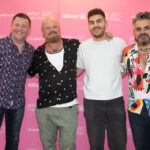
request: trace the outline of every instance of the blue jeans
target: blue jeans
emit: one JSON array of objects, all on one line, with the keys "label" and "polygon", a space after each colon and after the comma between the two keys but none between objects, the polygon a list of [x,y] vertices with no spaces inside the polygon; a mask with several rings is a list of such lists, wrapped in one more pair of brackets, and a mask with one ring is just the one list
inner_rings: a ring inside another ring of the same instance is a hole
[{"label": "blue jeans", "polygon": [[125,150],[126,148],[126,117],[124,105],[123,97],[121,97],[111,100],[94,100],[84,99],[84,113],[86,121],[87,131],[90,144],[90,150],[104,150],[105,128],[107,130],[108,144],[110,150]]},{"label": "blue jeans", "polygon": [[150,150],[150,120],[147,115],[141,114],[140,115],[135,113],[129,112],[128,110],[129,119],[132,131],[133,138],[136,149],[137,150]]},{"label": "blue jeans", "polygon": [[3,108],[0,108],[0,126],[1,128],[3,118],[5,114],[6,133],[6,143],[5,150],[18,150],[19,137],[21,125],[23,119],[24,111],[24,107],[20,108],[16,110],[12,110]]}]

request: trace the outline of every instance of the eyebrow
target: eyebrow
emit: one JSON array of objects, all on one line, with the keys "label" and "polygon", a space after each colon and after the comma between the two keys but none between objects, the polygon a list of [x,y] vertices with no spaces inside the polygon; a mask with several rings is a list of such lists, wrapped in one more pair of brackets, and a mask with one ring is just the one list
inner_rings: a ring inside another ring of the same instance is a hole
[{"label": "eyebrow", "polygon": [[100,17],[99,19],[98,19],[94,21],[93,20],[89,20],[89,22],[96,22],[102,20]]}]

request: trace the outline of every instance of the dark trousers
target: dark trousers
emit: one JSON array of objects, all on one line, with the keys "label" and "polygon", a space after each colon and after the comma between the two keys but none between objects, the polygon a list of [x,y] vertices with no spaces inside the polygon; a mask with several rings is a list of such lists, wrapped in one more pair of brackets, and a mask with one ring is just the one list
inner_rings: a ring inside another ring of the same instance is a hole
[{"label": "dark trousers", "polygon": [[86,121],[87,129],[88,136],[90,144],[90,150],[104,150],[105,128],[107,130],[108,144],[110,150],[125,150],[126,148],[126,115],[124,105],[123,97],[118,97],[120,98],[115,98],[117,99],[102,101],[104,100],[94,100],[84,99],[84,113]]},{"label": "dark trousers", "polygon": [[132,131],[133,138],[136,149],[137,150],[150,150],[150,121],[147,115],[141,114],[141,115],[134,113],[128,111],[129,118],[130,124]]},{"label": "dark trousers", "polygon": [[18,150],[19,137],[21,125],[23,119],[24,111],[24,107],[20,108],[16,110],[11,110],[3,108],[0,108],[0,126],[1,128],[3,118],[5,114],[6,133],[6,143],[5,150]]}]

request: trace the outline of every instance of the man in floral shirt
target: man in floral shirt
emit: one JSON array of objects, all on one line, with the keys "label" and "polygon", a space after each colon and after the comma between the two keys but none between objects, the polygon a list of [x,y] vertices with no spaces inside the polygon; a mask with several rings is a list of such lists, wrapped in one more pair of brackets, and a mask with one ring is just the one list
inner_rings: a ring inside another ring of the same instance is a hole
[{"label": "man in floral shirt", "polygon": [[12,20],[11,27],[11,34],[8,36],[4,38],[0,39],[0,128],[2,123],[4,115],[5,115],[6,133],[6,145],[5,150],[18,150],[19,137],[21,125],[24,113],[25,97],[25,83],[27,75],[27,70],[31,62],[32,57],[34,52],[34,48],[28,43],[25,40],[30,30],[31,24],[31,20],[26,14],[20,13],[14,16]]},{"label": "man in floral shirt", "polygon": [[128,74],[129,78],[129,96],[128,109],[129,119],[132,130],[133,137],[136,149],[137,150],[150,150],[150,141],[149,143],[150,135],[150,12],[141,12],[143,13],[138,13],[134,19],[133,18],[134,34],[136,43],[132,45],[125,48],[123,52],[123,59],[122,68],[123,76],[127,74]]}]

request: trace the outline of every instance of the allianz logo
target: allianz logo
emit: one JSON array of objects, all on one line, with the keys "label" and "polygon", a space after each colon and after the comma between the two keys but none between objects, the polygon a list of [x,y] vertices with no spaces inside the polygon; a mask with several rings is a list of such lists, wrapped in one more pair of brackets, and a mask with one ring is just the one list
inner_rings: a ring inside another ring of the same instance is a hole
[{"label": "allianz logo", "polygon": [[13,14],[0,14],[0,17],[13,17],[15,15]]},{"label": "allianz logo", "polygon": [[39,132],[39,129],[37,128],[30,128],[26,131],[31,132]]},{"label": "allianz logo", "polygon": [[6,37],[4,36],[6,35],[1,35],[0,33],[0,38]]},{"label": "allianz logo", "polygon": [[29,84],[28,82],[28,87],[37,87],[38,89],[39,85],[38,83],[30,82]]},{"label": "allianz logo", "polygon": [[44,41],[44,38],[38,37],[29,37],[28,40],[31,41]]},{"label": "allianz logo", "polygon": [[77,14],[63,13],[62,16],[62,18],[66,18],[75,19],[81,19],[82,20],[86,19],[86,14],[85,13]]},{"label": "allianz logo", "polygon": [[3,124],[1,127],[0,134],[3,133],[5,133],[5,126]]},{"label": "allianz logo", "polygon": [[82,111],[83,113],[84,109],[83,105],[79,105],[78,108],[81,113]]},{"label": "allianz logo", "polygon": [[85,135],[85,127],[83,126],[78,126],[77,129],[77,135]]},{"label": "allianz logo", "polygon": [[27,150],[41,150],[43,149],[37,148],[27,148]]},{"label": "allianz logo", "polygon": [[43,149],[37,148],[28,148],[25,150],[41,150]]},{"label": "allianz logo", "polygon": [[122,13],[118,12],[110,11],[112,12],[107,12],[106,15],[107,20],[110,21],[117,21],[115,22],[120,21],[121,21],[121,14]]},{"label": "allianz logo", "polygon": [[27,112],[34,112],[35,110],[36,104],[28,104],[27,107]]}]

